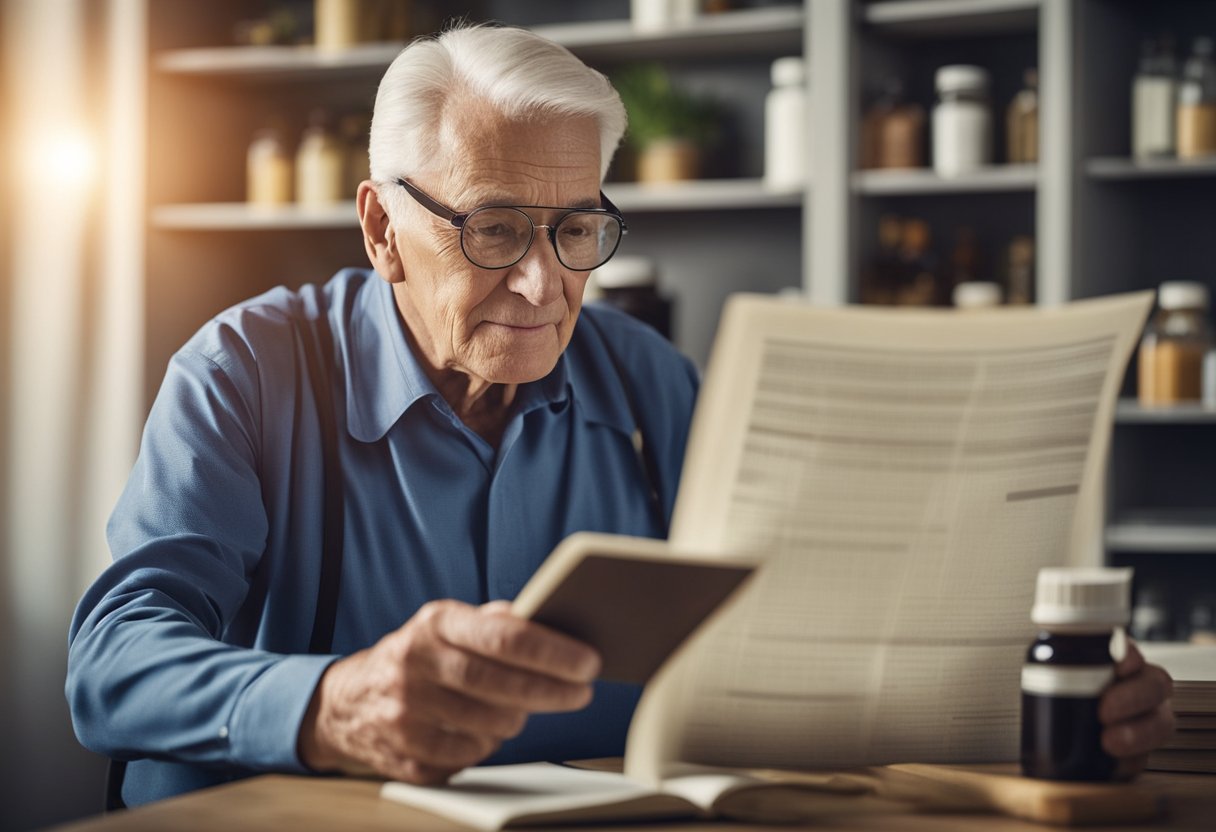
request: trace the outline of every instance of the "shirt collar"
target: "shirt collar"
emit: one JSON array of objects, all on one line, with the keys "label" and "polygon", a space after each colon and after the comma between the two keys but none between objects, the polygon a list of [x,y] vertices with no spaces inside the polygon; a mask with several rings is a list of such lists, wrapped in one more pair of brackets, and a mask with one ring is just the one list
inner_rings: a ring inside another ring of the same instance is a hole
[{"label": "shirt collar", "polygon": [[[408,344],[390,284],[371,271],[363,288],[351,299],[349,349],[344,351],[348,431],[354,439],[370,444],[381,439],[413,404],[432,398],[443,410],[449,410]],[[635,426],[618,373],[607,353],[602,328],[584,318],[595,314],[585,309],[570,344],[548,376],[520,387],[517,407],[522,414],[547,405],[556,409],[572,399],[576,404],[576,414],[589,422],[605,425],[631,436]]]},{"label": "shirt collar", "polygon": [[410,407],[421,400],[438,393],[408,346],[390,284],[371,271],[361,291],[356,293],[349,314],[350,347],[344,354],[347,395],[347,422],[351,437],[369,444],[382,438]]}]

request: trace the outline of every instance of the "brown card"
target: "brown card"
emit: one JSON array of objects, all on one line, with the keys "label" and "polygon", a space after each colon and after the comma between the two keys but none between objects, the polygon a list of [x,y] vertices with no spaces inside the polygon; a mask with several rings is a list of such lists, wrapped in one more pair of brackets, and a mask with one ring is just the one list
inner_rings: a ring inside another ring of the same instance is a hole
[{"label": "brown card", "polygon": [[513,602],[513,612],[584,641],[599,650],[603,660],[601,679],[645,684],[667,657],[754,572],[755,564],[744,560],[694,556],[673,551],[665,541],[606,534],[578,533],[561,542]]}]

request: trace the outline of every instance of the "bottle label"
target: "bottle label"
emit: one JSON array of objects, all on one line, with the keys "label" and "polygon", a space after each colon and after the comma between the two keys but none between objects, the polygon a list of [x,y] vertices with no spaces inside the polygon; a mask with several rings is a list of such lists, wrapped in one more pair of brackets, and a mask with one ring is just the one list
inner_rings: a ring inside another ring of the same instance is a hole
[{"label": "bottle label", "polygon": [[1092,666],[1053,666],[1029,664],[1023,666],[1021,678],[1021,688],[1024,693],[1043,696],[1090,697],[1099,695],[1114,678],[1114,670],[1112,665]]}]

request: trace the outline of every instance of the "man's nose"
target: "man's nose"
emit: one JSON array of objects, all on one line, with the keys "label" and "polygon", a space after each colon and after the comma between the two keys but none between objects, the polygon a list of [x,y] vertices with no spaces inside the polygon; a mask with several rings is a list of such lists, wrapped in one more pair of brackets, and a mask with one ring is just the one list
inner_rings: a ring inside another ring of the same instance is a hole
[{"label": "man's nose", "polygon": [[511,268],[507,281],[508,288],[523,297],[533,306],[541,307],[551,304],[559,298],[563,291],[563,277],[565,269],[557,258],[552,239],[552,230],[550,226],[538,224],[531,246],[523,258]]}]

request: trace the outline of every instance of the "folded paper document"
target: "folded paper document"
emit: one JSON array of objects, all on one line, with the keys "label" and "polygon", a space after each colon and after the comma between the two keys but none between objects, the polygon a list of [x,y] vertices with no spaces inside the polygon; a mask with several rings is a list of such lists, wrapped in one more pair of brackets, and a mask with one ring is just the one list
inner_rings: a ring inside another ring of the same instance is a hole
[{"label": "folded paper document", "polygon": [[1028,619],[1037,571],[1044,566],[1094,562],[1098,552],[1102,471],[1125,367],[1153,300],[1146,292],[1046,308],[1011,308],[963,313],[865,308],[825,309],[769,298],[737,295],[727,304],[695,416],[670,535],[671,548],[762,564],[752,579],[684,642],[649,681],[630,727],[624,770],[633,784],[661,793],[691,765],[724,768],[840,769],[894,763],[982,763],[1017,759],[1022,653],[1034,630]]}]

